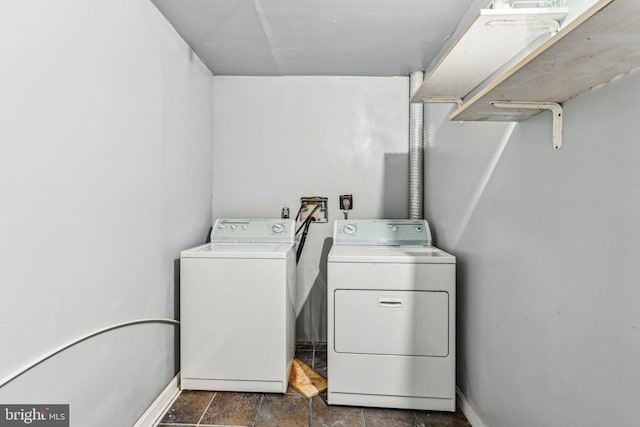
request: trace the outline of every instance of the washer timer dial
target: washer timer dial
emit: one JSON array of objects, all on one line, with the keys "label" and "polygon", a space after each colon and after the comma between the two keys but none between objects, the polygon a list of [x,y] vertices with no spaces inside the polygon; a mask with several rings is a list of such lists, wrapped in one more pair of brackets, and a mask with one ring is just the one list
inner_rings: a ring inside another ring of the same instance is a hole
[{"label": "washer timer dial", "polygon": [[280,223],[277,223],[272,225],[272,231],[275,233],[280,233],[284,231],[285,229],[285,228],[284,224]]}]

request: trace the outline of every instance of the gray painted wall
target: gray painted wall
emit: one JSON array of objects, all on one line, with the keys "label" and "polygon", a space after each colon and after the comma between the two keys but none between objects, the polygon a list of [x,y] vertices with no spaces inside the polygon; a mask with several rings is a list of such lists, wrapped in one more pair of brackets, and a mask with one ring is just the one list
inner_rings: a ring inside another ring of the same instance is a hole
[{"label": "gray painted wall", "polygon": [[548,111],[519,124],[446,122],[447,106],[426,106],[426,214],[434,229],[436,244],[458,256],[458,350],[458,385],[487,427],[535,427],[548,426],[581,427],[637,424],[637,400],[640,395],[640,264],[638,260],[640,197],[639,136],[640,74],[636,73],[564,104],[564,147],[556,152],[551,147],[551,117]]},{"label": "gray painted wall", "polygon": [[[94,330],[117,323],[143,318],[175,318],[175,263],[180,250],[201,242],[210,224],[212,76],[148,0],[80,1],[12,0],[0,4],[0,55],[1,60],[0,99],[0,284],[2,289],[0,379],[56,347]],[[177,370],[176,328],[165,325],[141,325],[113,331],[82,343],[58,355],[0,389],[1,403],[70,403],[72,426],[131,426],[169,382]]]},{"label": "gray painted wall", "polygon": [[326,257],[330,248],[333,220],[343,217],[337,206],[339,194],[353,193],[355,206],[350,215],[355,218],[407,218],[408,78],[334,77],[232,77],[216,76],[214,80],[213,217],[279,217],[281,207],[288,206],[294,216],[299,206],[301,196],[325,196],[329,198],[329,224],[312,224],[298,269],[298,339],[302,341],[326,341]]}]

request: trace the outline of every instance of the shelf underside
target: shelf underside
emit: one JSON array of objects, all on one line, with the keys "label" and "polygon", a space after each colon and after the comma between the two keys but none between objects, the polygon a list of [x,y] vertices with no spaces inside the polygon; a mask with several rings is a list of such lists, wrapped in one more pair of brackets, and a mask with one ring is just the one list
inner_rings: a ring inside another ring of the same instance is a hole
[{"label": "shelf underside", "polygon": [[496,101],[556,102],[561,103],[608,82],[617,77],[640,69],[640,0],[614,0],[575,28],[557,34],[557,40],[548,40],[547,46],[543,46],[500,76],[466,101],[464,105],[450,115],[449,120],[470,121],[520,121],[541,112],[537,110],[517,110],[496,108],[490,104]]},{"label": "shelf underside", "polygon": [[557,29],[558,21],[567,15],[568,8],[540,8],[536,9],[482,9],[479,15],[459,39],[448,51],[428,75],[412,97],[412,102],[421,102],[425,99],[442,98],[462,98],[479,84],[520,52],[535,41],[539,44],[550,37],[552,29]]}]

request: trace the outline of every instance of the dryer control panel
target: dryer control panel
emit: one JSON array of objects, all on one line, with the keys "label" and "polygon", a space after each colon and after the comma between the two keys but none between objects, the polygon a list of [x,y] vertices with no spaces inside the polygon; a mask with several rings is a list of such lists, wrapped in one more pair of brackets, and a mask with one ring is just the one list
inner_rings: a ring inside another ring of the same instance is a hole
[{"label": "dryer control panel", "polygon": [[293,243],[295,232],[295,221],[291,219],[281,219],[220,219],[216,220],[211,233],[211,243]]},{"label": "dryer control panel", "polygon": [[353,220],[336,220],[334,224],[333,243],[337,245],[373,245],[396,246],[431,246],[431,232],[427,220]]}]

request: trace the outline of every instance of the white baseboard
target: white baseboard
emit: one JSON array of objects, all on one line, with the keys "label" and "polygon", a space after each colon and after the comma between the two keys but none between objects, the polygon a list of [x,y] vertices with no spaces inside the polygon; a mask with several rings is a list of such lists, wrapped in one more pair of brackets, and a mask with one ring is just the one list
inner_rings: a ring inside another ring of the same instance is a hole
[{"label": "white baseboard", "polygon": [[486,426],[477,414],[472,406],[466,398],[458,387],[456,387],[456,393],[458,397],[458,405],[461,410],[466,417],[470,424],[474,427],[486,427]]},{"label": "white baseboard", "polygon": [[178,373],[138,420],[134,425],[134,427],[155,427],[161,418],[175,401],[180,394],[179,379],[179,373]]}]

